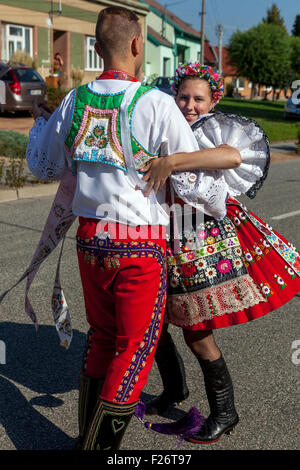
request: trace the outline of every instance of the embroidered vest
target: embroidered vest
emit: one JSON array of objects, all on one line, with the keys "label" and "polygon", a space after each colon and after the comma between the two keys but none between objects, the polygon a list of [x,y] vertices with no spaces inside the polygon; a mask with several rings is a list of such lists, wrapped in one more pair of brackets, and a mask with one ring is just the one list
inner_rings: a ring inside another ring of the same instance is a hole
[{"label": "embroidered vest", "polygon": [[[88,85],[82,85],[76,91],[74,109],[71,127],[69,132],[65,140],[65,146],[72,161],[72,170],[75,175],[76,171],[76,162],[80,161],[109,164],[121,169],[127,171],[125,160],[123,154],[120,127],[120,106],[126,90],[113,94],[99,94],[89,89]],[[138,100],[146,93],[150,92],[154,88],[147,86],[140,86],[135,95],[128,109],[130,128],[132,149],[135,166],[137,170],[143,166],[150,160],[157,157],[159,154],[152,154],[137,141],[132,132],[132,119],[134,108]]]}]

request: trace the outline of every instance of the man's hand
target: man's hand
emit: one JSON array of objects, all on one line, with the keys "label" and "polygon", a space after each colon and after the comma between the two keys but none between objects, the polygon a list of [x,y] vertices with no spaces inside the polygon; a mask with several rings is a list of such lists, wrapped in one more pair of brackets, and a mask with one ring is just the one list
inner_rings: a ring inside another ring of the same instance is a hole
[{"label": "man's hand", "polygon": [[45,104],[47,103],[40,103],[38,104],[36,100],[34,100],[33,105],[31,112],[32,115],[34,119],[37,119],[38,117],[42,117],[46,120],[48,120],[50,117],[52,113],[51,109]]},{"label": "man's hand", "polygon": [[144,196],[148,197],[153,189],[157,193],[159,189],[162,189],[167,179],[171,175],[173,168],[169,157],[162,157],[151,161],[146,164],[140,171],[145,173],[142,180],[148,183],[144,192]]}]

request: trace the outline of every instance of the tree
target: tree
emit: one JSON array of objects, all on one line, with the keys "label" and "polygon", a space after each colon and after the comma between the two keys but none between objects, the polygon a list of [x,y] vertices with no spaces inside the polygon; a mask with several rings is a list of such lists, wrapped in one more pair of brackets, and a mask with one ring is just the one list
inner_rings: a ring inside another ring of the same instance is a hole
[{"label": "tree", "polygon": [[229,57],[230,61],[237,69],[239,75],[245,77],[252,82],[260,85],[271,86],[275,89],[280,88],[290,87],[292,79],[291,66],[291,56],[290,51],[291,45],[290,38],[284,31],[281,25],[266,23],[262,23],[244,32],[238,31],[231,36],[229,47]]},{"label": "tree", "polygon": [[291,67],[293,76],[293,80],[298,79],[300,79],[300,37],[298,36],[292,36],[289,38],[290,42],[290,53]]},{"label": "tree", "polygon": [[300,15],[296,15],[295,21],[293,26],[292,33],[293,36],[300,36]]},{"label": "tree", "polygon": [[280,15],[280,11],[276,5],[275,2],[270,9],[267,9],[267,17],[265,18],[263,18],[263,23],[271,24],[275,24],[282,27],[285,31],[287,34],[286,26],[285,28],[284,20]]}]

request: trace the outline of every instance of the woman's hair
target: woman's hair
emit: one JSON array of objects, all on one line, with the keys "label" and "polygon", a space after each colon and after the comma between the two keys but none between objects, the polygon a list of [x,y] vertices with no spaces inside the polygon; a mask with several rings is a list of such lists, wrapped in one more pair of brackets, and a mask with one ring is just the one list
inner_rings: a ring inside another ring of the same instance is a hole
[{"label": "woman's hair", "polygon": [[186,64],[179,64],[175,72],[175,76],[173,78],[173,84],[172,86],[176,96],[180,87],[180,86],[184,80],[191,79],[200,79],[205,80],[208,84],[210,89],[212,101],[216,105],[224,95],[224,89],[223,80],[221,76],[211,67],[207,65],[203,65],[197,62],[190,62]]}]

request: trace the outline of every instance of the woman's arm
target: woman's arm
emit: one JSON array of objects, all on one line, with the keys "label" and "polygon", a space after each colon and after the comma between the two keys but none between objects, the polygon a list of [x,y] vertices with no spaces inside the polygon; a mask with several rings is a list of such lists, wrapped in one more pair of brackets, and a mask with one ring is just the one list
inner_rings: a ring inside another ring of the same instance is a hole
[{"label": "woman's arm", "polygon": [[233,147],[223,144],[216,148],[212,148],[200,150],[194,152],[169,155],[149,162],[141,171],[146,173],[141,180],[148,182],[144,195],[148,197],[152,189],[156,192],[161,189],[172,172],[177,171],[186,171],[199,169],[204,170],[216,170],[237,168],[242,162],[241,156],[239,151]]}]

